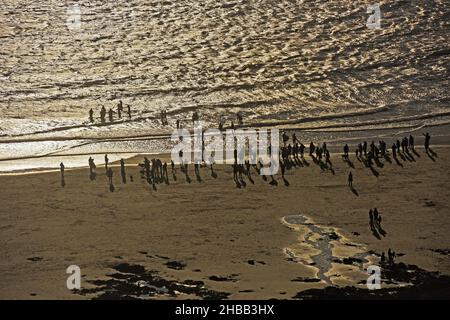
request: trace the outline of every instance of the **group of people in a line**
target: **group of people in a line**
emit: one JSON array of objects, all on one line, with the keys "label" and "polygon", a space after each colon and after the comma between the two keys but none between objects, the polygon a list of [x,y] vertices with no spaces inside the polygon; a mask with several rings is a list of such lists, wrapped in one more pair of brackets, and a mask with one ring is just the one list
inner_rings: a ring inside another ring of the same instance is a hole
[{"label": "group of people in a line", "polygon": [[[283,131],[282,139],[283,145],[280,149],[279,159],[282,179],[284,179],[285,171],[298,164],[301,165],[301,159],[304,159],[305,145],[299,141],[295,133],[292,134],[292,145],[290,142],[290,137]],[[158,159],[149,160],[144,157],[144,161],[141,165],[141,173],[153,187],[157,183],[165,182],[169,184],[167,164]],[[252,181],[250,168],[253,166],[258,175],[264,166],[261,159],[255,164],[255,159],[251,159],[252,166],[249,159],[242,164],[238,163],[238,159],[237,150],[234,151],[233,177],[235,181],[242,180],[245,175]],[[371,157],[383,157],[387,155],[386,143],[380,140],[377,146],[372,140],[368,150],[367,142],[359,143],[356,152],[356,156],[361,157],[365,156],[370,165]],[[320,148],[311,142],[309,146],[309,155],[316,161],[322,161],[323,156],[325,156],[325,164],[332,168],[330,152],[325,141]],[[400,151],[405,152],[409,149],[414,150],[414,138],[412,135],[408,138],[403,138],[401,142],[398,139],[392,148],[395,157]],[[94,180],[96,175],[96,166],[93,158],[91,156],[88,161],[90,170],[90,174],[91,180]],[[106,174],[112,184],[113,171],[108,166],[109,160],[107,155],[105,155],[105,166]],[[182,161],[183,157],[182,151],[180,149],[180,167],[182,172],[187,174],[188,170],[188,165]],[[121,173],[122,181],[126,184],[126,176],[124,160],[121,158]],[[428,132],[425,135],[425,149],[430,151],[430,136]],[[345,143],[343,158],[349,160],[349,146]],[[348,184],[352,189],[354,177],[351,170],[348,175]],[[199,170],[202,165],[197,162],[194,167],[197,178],[200,178]],[[210,160],[210,167],[212,175],[215,175],[213,167],[212,154]],[[62,182],[64,175],[64,163],[60,163]],[[176,171],[173,161],[171,164],[174,179]],[[204,151],[204,147],[202,147],[202,163],[205,162],[203,155]],[[267,153],[271,154],[271,147],[269,144]],[[375,227],[377,219],[371,220]],[[160,113],[164,119],[166,113]],[[193,120],[197,119],[198,114],[193,117]],[[272,184],[274,179],[272,175]]]},{"label": "group of people in a line", "polygon": [[[154,158],[150,160],[146,157],[144,157],[144,162],[139,164],[140,169],[141,177],[146,179],[147,182],[155,188],[156,188],[155,184],[166,182],[164,183],[169,184],[168,167],[166,162],[163,163],[159,158]],[[172,168],[172,173],[175,177],[176,170],[175,172],[175,166],[172,160],[171,166]]]},{"label": "group of people in a line", "polygon": [[[414,138],[411,134],[408,139],[408,137],[403,137],[401,141],[396,139],[396,142],[392,144],[391,148],[393,157],[395,160],[401,151],[404,154],[409,152],[410,150],[413,151],[415,150],[414,142]],[[426,149],[428,150],[427,146]]]},{"label": "group of people in a line", "polygon": [[[114,115],[117,114],[117,119],[122,119],[123,111],[124,113],[124,108],[122,100],[120,100],[116,108],[117,110],[118,111],[114,111],[111,107],[108,112],[104,106],[103,105],[100,111],[100,119],[101,123],[106,123],[106,117],[108,114],[108,118],[109,122],[114,122]],[[93,123],[95,122],[94,113],[92,107],[89,111],[89,120],[92,124]],[[132,117],[131,112],[131,106],[127,104],[127,114],[130,121]]]}]

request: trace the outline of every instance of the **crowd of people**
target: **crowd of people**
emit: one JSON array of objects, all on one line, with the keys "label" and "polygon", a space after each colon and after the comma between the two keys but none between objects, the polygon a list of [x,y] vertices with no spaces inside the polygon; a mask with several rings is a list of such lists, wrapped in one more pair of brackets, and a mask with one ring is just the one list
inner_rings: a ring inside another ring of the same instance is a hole
[{"label": "crowd of people", "polygon": [[[294,132],[291,138],[283,131],[279,156],[281,176],[287,186],[289,185],[285,177],[286,170],[299,166],[303,166],[307,163],[304,157],[306,147],[298,138]],[[145,156],[143,162],[138,164],[141,176],[155,191],[158,184],[170,185],[167,163],[158,158],[149,159]],[[369,144],[365,141],[358,144],[355,153],[356,158],[370,167],[381,159],[389,159],[389,153],[386,142],[381,139],[377,144],[373,141]],[[232,165],[233,179],[237,187],[246,187],[245,178],[253,185],[252,170],[259,176],[264,165],[260,158],[256,164],[251,164],[250,159],[245,160],[243,164],[238,161],[238,151],[234,149],[234,161]],[[331,155],[326,143],[316,146],[312,141],[309,145],[309,155],[315,162],[332,170]],[[404,156],[412,152],[418,155],[415,149],[415,138],[411,135],[394,142],[391,149],[392,156],[395,160],[399,156]],[[369,210],[369,224],[371,232],[379,239],[387,234],[381,226],[382,218],[377,208]],[[114,173],[113,169],[109,164],[109,158],[106,154],[104,158],[105,172],[110,188],[110,192],[114,191],[113,179]],[[389,248],[387,259],[383,251],[381,258],[381,264],[393,265],[397,253]],[[185,175],[186,181],[190,183],[188,163],[183,163],[183,154],[180,150],[179,159],[180,172]],[[202,181],[200,171],[201,167],[208,167],[204,160],[204,156],[202,153],[202,162],[194,163],[194,171],[198,181]],[[93,158],[89,157],[88,161],[91,181],[96,179],[96,165]],[[120,172],[122,183],[127,184],[127,179],[125,161],[120,159]],[[350,147],[346,143],[343,148],[342,159],[350,164]],[[426,132],[424,146],[427,154],[434,152],[430,148],[431,135]],[[172,180],[177,181],[177,169],[175,163],[170,161]],[[212,177],[218,178],[213,168],[214,158],[212,153],[208,162]],[[60,165],[61,175],[61,186],[65,187],[65,166],[61,161]],[[348,185],[353,190],[354,177],[352,171],[348,173]],[[164,110],[160,115],[163,123],[167,120]],[[272,174],[270,184],[278,185]],[[194,114],[192,121],[198,121],[198,115]],[[271,148],[269,144],[267,153],[271,154]],[[267,181],[267,177],[262,175],[262,180]],[[133,182],[133,176],[129,176],[129,181]]]}]

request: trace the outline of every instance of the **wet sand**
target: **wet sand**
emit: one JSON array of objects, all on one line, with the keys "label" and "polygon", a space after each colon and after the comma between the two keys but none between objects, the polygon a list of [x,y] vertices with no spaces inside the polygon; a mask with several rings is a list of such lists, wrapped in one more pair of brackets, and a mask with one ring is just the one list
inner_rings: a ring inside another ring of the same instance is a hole
[{"label": "wet sand", "polygon": [[[65,188],[61,187],[59,172],[0,176],[0,183],[3,187],[0,196],[0,238],[2,245],[0,251],[0,298],[29,298],[44,299],[139,298],[182,299],[187,298],[270,299],[306,298],[305,290],[352,286],[360,289],[350,289],[355,298],[366,296],[364,267],[373,262],[377,263],[381,252],[393,248],[399,255],[396,261],[412,268],[416,265],[422,273],[437,271],[442,275],[450,275],[450,209],[449,148],[435,148],[436,156],[429,156],[421,149],[410,159],[399,159],[399,163],[382,161],[382,167],[367,168],[352,155],[351,164],[343,162],[339,154],[333,157],[333,171],[319,166],[308,156],[304,156],[307,164],[287,170],[286,182],[276,175],[277,186],[273,186],[252,171],[253,185],[247,178],[245,187],[237,188],[233,180],[231,166],[216,165],[217,178],[212,177],[208,168],[201,168],[202,181],[198,182],[191,167],[189,184],[178,168],[175,182],[169,171],[170,185],[158,184],[156,192],[140,177],[137,165],[142,156],[127,160],[127,175],[133,175],[134,182],[121,183],[119,168],[114,167],[114,192],[110,192],[103,167],[97,167],[97,179],[90,182],[88,169],[65,170]],[[72,292],[66,288],[66,268],[71,264],[80,265],[82,274],[82,291]],[[387,235],[378,239],[371,233],[367,211],[376,206],[383,217],[382,225]],[[413,281],[404,277],[398,281],[388,281],[382,284],[383,290]],[[349,169],[353,171],[355,193],[346,186]],[[301,215],[296,226],[287,217]]]}]

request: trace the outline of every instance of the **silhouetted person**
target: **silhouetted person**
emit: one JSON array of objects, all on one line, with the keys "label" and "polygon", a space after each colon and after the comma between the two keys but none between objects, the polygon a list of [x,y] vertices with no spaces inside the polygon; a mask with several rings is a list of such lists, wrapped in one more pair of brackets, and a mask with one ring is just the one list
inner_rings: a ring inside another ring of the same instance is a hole
[{"label": "silhouetted person", "polygon": [[313,142],[310,143],[309,151],[309,155],[312,156],[315,150],[315,146]]},{"label": "silhouetted person", "polygon": [[201,176],[200,175],[199,165],[196,161],[194,164],[194,171],[195,175],[197,178]]},{"label": "silhouetted person", "polygon": [[326,150],[325,153],[325,159],[326,159],[325,163],[330,166],[331,169],[332,167],[332,165],[331,158],[329,150]]},{"label": "silhouetted person", "polygon": [[351,171],[350,172],[348,176],[348,185],[351,187],[353,187],[353,175]]},{"label": "silhouetted person", "polygon": [[285,147],[289,139],[289,137],[285,131],[282,133],[283,146],[284,145]]},{"label": "silhouetted person", "polygon": [[296,143],[300,144],[300,142],[297,137],[295,133],[293,133],[292,136],[293,144],[297,144]]},{"label": "silhouetted person", "polygon": [[110,108],[108,113],[109,115],[109,121],[112,122],[113,122],[114,118],[113,120],[113,110],[111,109]]},{"label": "silhouetted person", "polygon": [[425,149],[427,153],[429,152],[430,144],[431,137],[430,136],[428,132],[425,135],[424,133],[425,138],[425,142],[424,143]]},{"label": "silhouetted person", "polygon": [[411,134],[409,137],[409,144],[412,150],[414,150],[414,138]]},{"label": "silhouetted person", "polygon": [[179,153],[180,165],[183,166],[183,151],[180,149]]},{"label": "silhouetted person", "polygon": [[127,111],[129,119],[131,120],[132,116],[131,113],[131,109],[130,105],[127,105]]},{"label": "silhouetted person", "polygon": [[89,110],[89,119],[92,124],[94,122],[94,118],[93,116],[94,112],[92,108]]},{"label": "silhouetted person", "polygon": [[64,187],[65,187],[65,167],[62,161],[60,164],[61,181],[61,186]]},{"label": "silhouetted person", "polygon": [[348,159],[349,155],[349,146],[346,144],[345,143],[344,150],[344,155],[345,159]]},{"label": "silhouetted person", "polygon": [[305,146],[301,143],[300,142],[299,151],[302,158],[303,158],[304,154]]},{"label": "silhouetted person", "polygon": [[395,142],[392,146],[392,150],[393,158],[396,159],[397,155],[396,147]]},{"label": "silhouetted person", "polygon": [[121,119],[122,117],[123,105],[122,100],[120,100],[117,107],[118,118]]},{"label": "silhouetted person", "polygon": [[89,162],[90,174],[90,178],[91,180],[95,180],[96,172],[95,173],[96,166],[93,158],[91,157],[89,157],[88,164]]},{"label": "silhouetted person", "polygon": [[123,159],[120,160],[121,172],[122,181],[125,185],[126,183],[126,175],[125,164]]},{"label": "silhouetted person", "polygon": [[239,112],[238,111],[237,116],[238,124],[241,125],[243,125],[243,118],[241,113]]},{"label": "silhouetted person", "polygon": [[106,122],[106,110],[104,106],[102,106],[100,113],[101,122],[104,123]]},{"label": "silhouetted person", "polygon": [[388,251],[388,264],[392,266],[393,265],[395,264],[395,257],[396,255],[394,251],[389,248]]},{"label": "silhouetted person", "polygon": [[104,157],[105,165],[105,170],[107,171],[108,170],[108,166],[109,160],[107,155],[106,153]]}]

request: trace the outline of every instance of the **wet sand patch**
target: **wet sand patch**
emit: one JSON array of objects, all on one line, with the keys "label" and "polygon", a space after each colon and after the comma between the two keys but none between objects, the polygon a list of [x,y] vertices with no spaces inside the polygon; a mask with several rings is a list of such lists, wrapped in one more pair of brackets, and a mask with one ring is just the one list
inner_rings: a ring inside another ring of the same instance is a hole
[{"label": "wet sand patch", "polygon": [[148,270],[143,266],[134,264],[120,263],[111,267],[115,272],[111,274],[107,275],[108,279],[94,280],[86,281],[94,287],[92,288],[75,291],[75,293],[94,299],[115,299],[113,300],[145,299],[161,297],[170,298],[176,298],[179,296],[193,296],[202,299],[215,299],[213,300],[225,299],[230,295],[229,293],[216,291],[206,288],[204,282],[190,279],[182,281],[168,280],[159,275],[157,271]]},{"label": "wet sand patch", "polygon": [[[369,265],[374,258],[370,252],[363,245],[351,242],[349,239],[342,235],[337,228],[329,227],[324,227],[316,224],[309,218],[301,214],[287,216],[282,218],[282,223],[299,232],[299,243],[295,243],[284,249],[284,251],[292,260],[303,264],[306,266],[311,266],[316,269],[316,276],[313,282],[324,282],[330,285],[338,284],[343,282],[348,283],[358,283],[357,279],[362,277],[367,278],[365,270],[365,266]],[[308,282],[312,282],[313,280],[309,278]],[[345,269],[341,265],[346,265]]]}]

